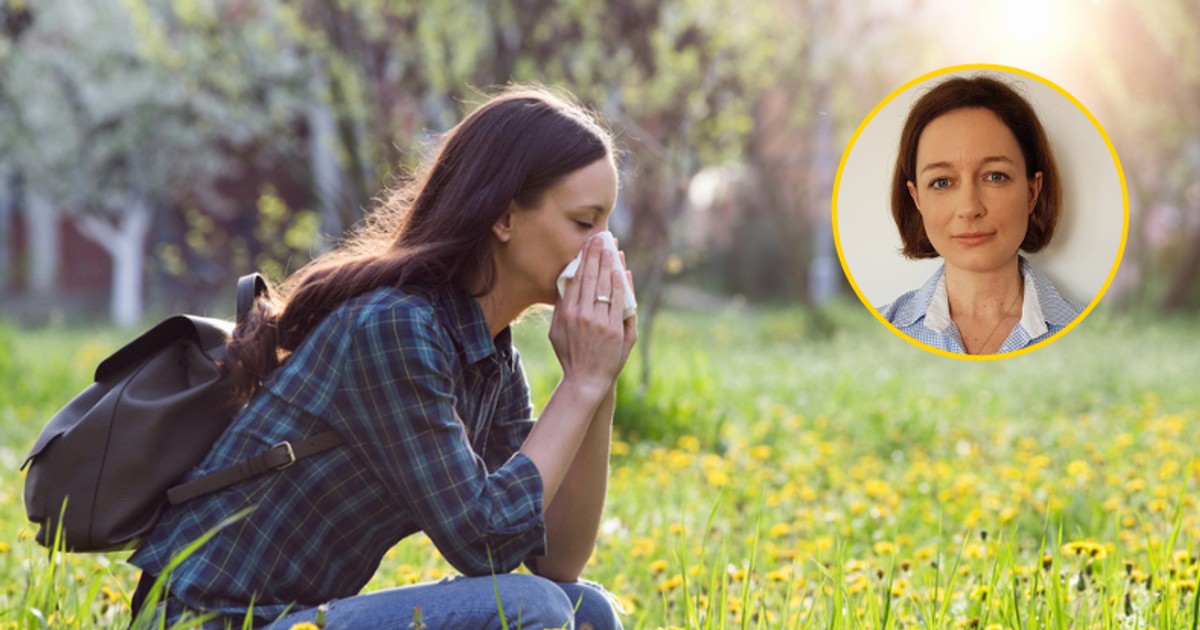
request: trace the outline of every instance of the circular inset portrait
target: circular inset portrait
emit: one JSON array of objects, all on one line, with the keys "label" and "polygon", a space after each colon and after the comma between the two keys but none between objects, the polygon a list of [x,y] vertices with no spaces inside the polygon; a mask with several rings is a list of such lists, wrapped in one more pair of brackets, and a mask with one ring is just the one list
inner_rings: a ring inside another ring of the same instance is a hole
[{"label": "circular inset portrait", "polygon": [[990,64],[952,67],[917,78],[889,95],[860,125],[842,157],[833,194],[833,230],[842,265],[861,301],[899,336],[929,351],[957,358],[986,359],[1018,355],[1049,343],[1072,328],[1098,303],[1120,264],[1128,223],[1128,197],[1118,157],[1101,126],[1080,102],[1046,79],[1018,69]]}]

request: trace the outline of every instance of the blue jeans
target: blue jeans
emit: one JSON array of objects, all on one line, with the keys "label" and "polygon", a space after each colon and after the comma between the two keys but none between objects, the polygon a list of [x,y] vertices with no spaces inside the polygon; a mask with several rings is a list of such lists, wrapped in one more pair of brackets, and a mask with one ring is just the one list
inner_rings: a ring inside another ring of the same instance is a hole
[{"label": "blue jeans", "polygon": [[[620,630],[622,626],[609,594],[601,586],[588,582],[558,583],[529,574],[503,574],[492,577],[455,577],[433,582],[372,592],[330,602],[326,607],[325,620],[328,630],[358,629],[381,630],[409,630],[414,628],[414,609],[419,608],[422,621],[426,630],[451,629],[502,629],[497,593],[510,629],[575,628],[601,630]],[[317,609],[305,609],[285,616],[268,626],[272,630],[288,630],[293,624],[315,620]]]}]

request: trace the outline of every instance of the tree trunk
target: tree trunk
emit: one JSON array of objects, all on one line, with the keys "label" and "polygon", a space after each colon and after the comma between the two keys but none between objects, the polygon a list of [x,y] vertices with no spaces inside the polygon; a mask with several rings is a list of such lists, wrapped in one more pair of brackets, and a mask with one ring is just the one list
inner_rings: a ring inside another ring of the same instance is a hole
[{"label": "tree trunk", "polygon": [[49,199],[37,191],[26,189],[25,209],[26,227],[28,236],[26,249],[29,259],[27,286],[31,293],[44,296],[54,292],[59,272],[60,258],[60,212]]},{"label": "tree trunk", "polygon": [[647,286],[643,292],[647,297],[639,307],[638,317],[640,326],[639,335],[639,351],[641,371],[637,393],[640,398],[647,394],[652,379],[652,349],[653,323],[660,309],[665,285],[665,264],[670,252],[669,242],[663,241],[652,256],[653,264],[645,279]]},{"label": "tree trunk", "polygon": [[[807,200],[813,205],[801,211],[809,212],[809,223],[812,227],[812,256],[808,263],[808,275],[807,298],[810,305],[818,306],[836,295],[840,270],[832,235],[830,212],[833,185],[839,152],[834,145],[834,105],[831,101],[832,83],[826,71],[836,63],[831,41],[824,38],[815,38],[807,47],[809,68],[815,81],[813,88],[814,112],[810,124],[812,156],[808,163],[809,169]],[[812,25],[816,28],[836,33],[833,3],[827,0],[808,3],[808,9]]]},{"label": "tree trunk", "polygon": [[809,263],[808,302],[817,307],[837,294],[840,268],[832,235],[831,216],[827,210],[830,206],[836,160],[836,153],[833,143],[834,132],[828,82],[824,82],[816,90],[818,112],[813,121],[813,139],[812,146],[815,154],[810,162],[812,191],[809,197],[816,205],[816,218],[813,232],[813,256]]},{"label": "tree trunk", "polygon": [[322,250],[328,250],[334,241],[340,239],[346,227],[339,212],[342,201],[342,173],[336,156],[335,143],[338,137],[337,119],[324,95],[327,80],[324,70],[315,70],[310,79],[310,90],[314,97],[307,113],[309,125],[309,147],[314,191],[321,218],[321,238],[319,242]]},{"label": "tree trunk", "polygon": [[100,246],[111,256],[113,267],[110,312],[113,323],[122,328],[130,328],[139,324],[143,309],[143,284],[146,235],[148,236],[152,215],[149,203],[142,195],[132,196],[131,201],[120,214],[116,225],[92,215],[85,215],[79,218],[79,231]]},{"label": "tree trunk", "polygon": [[1169,289],[1162,303],[1162,309],[1169,312],[1182,310],[1195,295],[1197,287],[1200,286],[1200,229],[1196,229],[1193,234],[1183,255],[1179,257],[1178,262],[1173,271],[1173,275]]},{"label": "tree trunk", "polygon": [[16,175],[10,175],[5,169],[0,169],[0,295],[6,295],[11,284],[12,262],[12,238],[10,228],[15,201]]}]

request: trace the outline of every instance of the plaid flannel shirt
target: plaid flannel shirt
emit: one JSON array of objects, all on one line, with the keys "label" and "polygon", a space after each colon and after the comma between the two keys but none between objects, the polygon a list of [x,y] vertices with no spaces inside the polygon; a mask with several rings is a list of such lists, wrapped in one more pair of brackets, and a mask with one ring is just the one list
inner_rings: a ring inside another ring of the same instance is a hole
[{"label": "plaid flannel shirt", "polygon": [[[950,316],[943,264],[920,289],[907,292],[890,304],[876,309],[887,320],[908,336],[922,343],[948,352],[966,354],[960,332]],[[1008,334],[996,354],[1012,352],[1040,342],[1061,331],[1081,313],[1081,308],[1061,296],[1049,280],[1037,272],[1024,257],[1019,257],[1019,268],[1024,284],[1024,295],[1021,318]]]},{"label": "plaid flannel shirt", "polygon": [[253,508],[248,515],[224,527],[172,572],[169,591],[186,607],[241,616],[252,603],[256,619],[272,619],[284,611],[354,595],[370,580],[386,551],[406,536],[423,530],[453,567],[468,575],[504,573],[545,552],[542,482],[534,463],[518,451],[532,425],[529,390],[508,328],[493,340],[476,300],[452,289],[422,295],[388,287],[346,302],[318,325],[233,422],[189,480],[254,455],[282,441],[299,441],[333,427],[346,444],[229,488],[171,508],[130,562],[155,575],[163,571],[171,556],[242,509]]}]

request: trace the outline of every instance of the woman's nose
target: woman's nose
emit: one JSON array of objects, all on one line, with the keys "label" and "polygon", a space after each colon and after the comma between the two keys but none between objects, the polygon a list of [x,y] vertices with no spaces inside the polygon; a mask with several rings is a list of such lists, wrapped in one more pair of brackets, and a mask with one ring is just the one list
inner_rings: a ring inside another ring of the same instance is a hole
[{"label": "woman's nose", "polygon": [[956,214],[960,218],[968,220],[979,219],[986,215],[987,211],[982,201],[979,188],[973,184],[967,184],[962,187],[960,196],[957,201],[958,209]]}]

